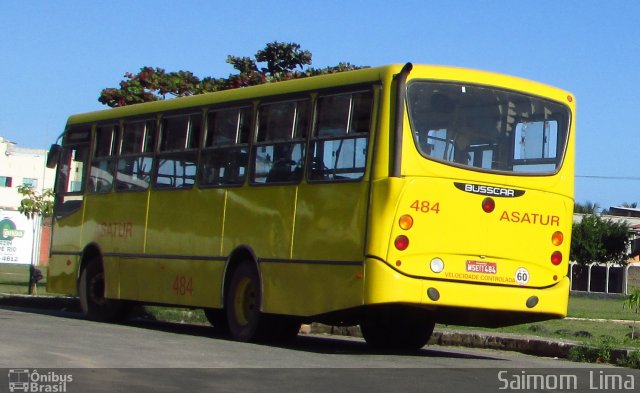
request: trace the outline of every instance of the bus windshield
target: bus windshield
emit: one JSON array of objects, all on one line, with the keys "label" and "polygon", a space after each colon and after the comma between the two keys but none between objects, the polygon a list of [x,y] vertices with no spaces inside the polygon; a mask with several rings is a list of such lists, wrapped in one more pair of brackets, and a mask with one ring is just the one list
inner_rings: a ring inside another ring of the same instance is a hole
[{"label": "bus windshield", "polygon": [[559,170],[567,141],[570,117],[568,108],[555,102],[515,92],[471,85],[448,83],[440,83],[418,80],[409,83],[407,93],[409,115],[415,143],[423,157],[456,165],[492,172],[514,172],[520,174],[553,174]]}]

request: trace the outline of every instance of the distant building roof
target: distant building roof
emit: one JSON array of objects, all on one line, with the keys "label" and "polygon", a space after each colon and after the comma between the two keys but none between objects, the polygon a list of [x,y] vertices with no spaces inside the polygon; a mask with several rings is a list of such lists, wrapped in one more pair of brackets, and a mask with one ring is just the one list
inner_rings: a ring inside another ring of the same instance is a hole
[{"label": "distant building roof", "polygon": [[[616,222],[622,221],[627,223],[630,228],[630,232],[638,234],[640,231],[640,216],[628,216],[614,215],[608,214],[606,215],[600,215],[601,218],[610,220]],[[581,222],[584,216],[589,214],[574,213],[573,218],[573,222],[577,223]]]},{"label": "distant building roof", "polygon": [[640,209],[636,208],[620,207],[610,207],[609,210],[609,215],[617,216],[634,217],[640,217]]}]

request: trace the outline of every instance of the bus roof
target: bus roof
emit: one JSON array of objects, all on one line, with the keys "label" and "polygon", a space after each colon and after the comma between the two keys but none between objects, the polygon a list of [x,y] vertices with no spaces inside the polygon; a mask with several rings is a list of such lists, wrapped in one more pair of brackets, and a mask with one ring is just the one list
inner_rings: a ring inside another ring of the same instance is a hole
[{"label": "bus roof", "polygon": [[[393,64],[382,66],[310,77],[214,92],[112,108],[73,115],[69,117],[67,125],[78,124],[142,115],[150,113],[170,111],[229,102],[247,102],[257,98],[290,94],[311,90],[318,90],[334,88],[342,86],[388,81],[403,68],[404,64]],[[568,92],[543,84],[520,78],[501,74],[458,67],[427,65],[414,65],[409,78],[420,78],[456,82],[467,82],[497,86],[503,86],[514,89],[540,93],[542,91],[543,95],[556,96],[558,101],[567,96]]]}]

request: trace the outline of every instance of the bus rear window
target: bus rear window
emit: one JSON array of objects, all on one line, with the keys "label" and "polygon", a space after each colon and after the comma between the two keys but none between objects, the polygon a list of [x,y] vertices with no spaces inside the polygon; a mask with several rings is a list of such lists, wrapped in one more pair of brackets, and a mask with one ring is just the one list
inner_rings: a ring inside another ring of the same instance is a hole
[{"label": "bus rear window", "polygon": [[548,174],[556,172],[560,167],[567,139],[570,118],[568,108],[558,103],[514,92],[470,85],[414,81],[408,85],[408,107],[415,144],[422,155],[430,159],[488,171],[513,172],[528,174]]}]

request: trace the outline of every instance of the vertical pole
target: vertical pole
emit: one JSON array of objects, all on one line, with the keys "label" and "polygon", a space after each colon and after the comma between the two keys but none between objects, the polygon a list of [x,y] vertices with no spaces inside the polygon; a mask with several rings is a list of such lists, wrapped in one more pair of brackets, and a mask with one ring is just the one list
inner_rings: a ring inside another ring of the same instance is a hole
[{"label": "vertical pole", "polygon": [[34,281],[35,271],[35,260],[34,256],[35,252],[35,231],[36,233],[35,224],[36,220],[32,217],[30,220],[32,224],[32,233],[31,256],[31,260],[29,268],[28,294],[32,296],[34,287],[35,283]]}]

